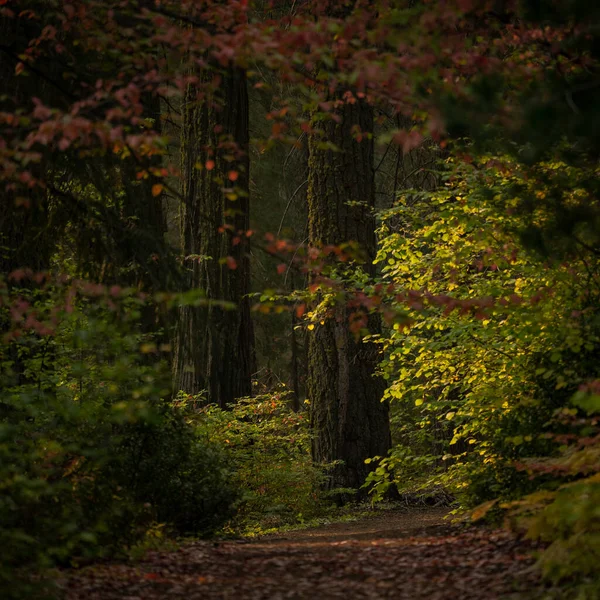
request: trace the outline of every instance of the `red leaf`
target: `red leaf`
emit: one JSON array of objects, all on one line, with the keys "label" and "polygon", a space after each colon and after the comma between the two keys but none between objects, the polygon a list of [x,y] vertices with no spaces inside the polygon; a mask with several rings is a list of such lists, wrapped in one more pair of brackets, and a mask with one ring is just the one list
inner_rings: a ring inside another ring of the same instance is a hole
[{"label": "red leaf", "polygon": [[237,269],[238,265],[236,259],[231,256],[227,256],[226,261],[227,267],[232,270],[233,270]]}]

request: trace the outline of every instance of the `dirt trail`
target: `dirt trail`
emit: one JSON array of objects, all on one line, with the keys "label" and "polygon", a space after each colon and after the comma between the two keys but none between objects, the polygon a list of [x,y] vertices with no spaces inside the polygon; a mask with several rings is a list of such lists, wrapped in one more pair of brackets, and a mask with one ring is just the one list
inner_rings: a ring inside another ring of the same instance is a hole
[{"label": "dirt trail", "polygon": [[356,521],[332,523],[328,525],[262,538],[274,544],[292,542],[296,544],[302,544],[333,543],[345,540],[361,540],[374,541],[380,539],[406,538],[417,535],[433,535],[445,532],[454,532],[458,529],[444,518],[451,512],[448,508],[426,508],[402,511],[398,510],[376,513],[372,516]]},{"label": "dirt trail", "polygon": [[169,553],[152,553],[143,561],[134,565],[102,565],[72,573],[61,583],[67,600],[113,600],[298,599],[412,599],[455,600],[530,599],[543,597],[531,567],[533,561],[531,549],[506,532],[453,526],[443,519],[447,509],[430,508],[421,510],[389,511],[360,521],[340,523],[274,536],[267,536],[256,541],[196,542]]}]

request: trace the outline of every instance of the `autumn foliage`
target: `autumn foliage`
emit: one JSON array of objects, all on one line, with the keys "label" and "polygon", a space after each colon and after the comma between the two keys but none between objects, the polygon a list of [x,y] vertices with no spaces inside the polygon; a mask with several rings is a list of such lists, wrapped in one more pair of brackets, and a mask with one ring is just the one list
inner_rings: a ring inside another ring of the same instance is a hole
[{"label": "autumn foliage", "polygon": [[[582,1],[346,0],[287,2],[230,0],[0,0],[0,446],[1,581],[18,597],[28,597],[31,570],[82,562],[129,548],[164,523],[172,532],[202,534],[232,523],[260,521],[275,504],[288,523],[325,505],[323,487],[335,498],[443,495],[480,518],[493,518],[548,544],[540,563],[551,580],[579,584],[594,597],[598,547],[599,246],[598,157],[600,152],[598,6]],[[273,456],[278,469],[254,470],[252,445]],[[355,398],[361,427],[338,430]],[[230,404],[261,389],[259,399]],[[245,501],[239,487],[252,488]]]}]

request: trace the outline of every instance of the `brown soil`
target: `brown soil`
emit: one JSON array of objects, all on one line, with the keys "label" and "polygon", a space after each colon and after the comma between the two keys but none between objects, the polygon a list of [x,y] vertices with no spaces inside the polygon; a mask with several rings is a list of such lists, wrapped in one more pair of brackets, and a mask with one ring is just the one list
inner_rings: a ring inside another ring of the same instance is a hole
[{"label": "brown soil", "polygon": [[396,510],[391,510],[355,521],[349,521],[334,523],[328,525],[262,538],[272,544],[284,544],[290,542],[297,544],[333,543],[345,540],[364,540],[371,541],[404,538],[419,535],[434,535],[456,530],[446,518],[451,510],[447,508],[425,508],[423,509],[412,509],[404,511]]}]

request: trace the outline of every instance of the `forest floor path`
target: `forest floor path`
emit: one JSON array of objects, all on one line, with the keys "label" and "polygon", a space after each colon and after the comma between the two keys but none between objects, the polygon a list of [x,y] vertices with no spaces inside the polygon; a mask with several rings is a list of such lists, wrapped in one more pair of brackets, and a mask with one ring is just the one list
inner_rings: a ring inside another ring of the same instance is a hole
[{"label": "forest floor path", "polygon": [[254,600],[305,599],[407,599],[456,600],[529,599],[546,597],[533,570],[532,547],[504,531],[452,525],[444,518],[449,510],[442,508],[388,510],[354,522],[335,523],[320,527],[263,537],[252,541],[195,542],[184,545],[174,552],[151,552],[141,561],[135,563],[98,565],[70,573],[62,582],[66,600],[193,600],[218,599]]}]

